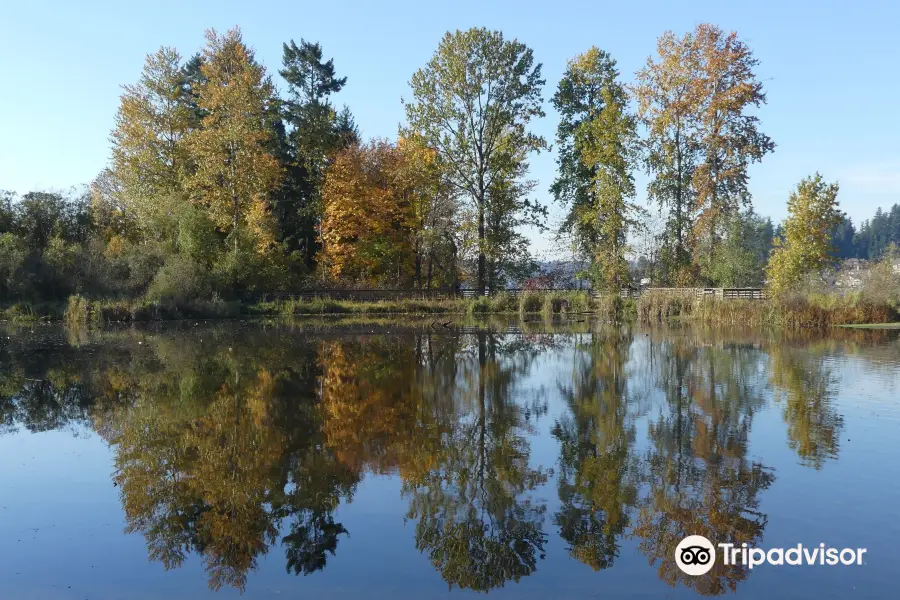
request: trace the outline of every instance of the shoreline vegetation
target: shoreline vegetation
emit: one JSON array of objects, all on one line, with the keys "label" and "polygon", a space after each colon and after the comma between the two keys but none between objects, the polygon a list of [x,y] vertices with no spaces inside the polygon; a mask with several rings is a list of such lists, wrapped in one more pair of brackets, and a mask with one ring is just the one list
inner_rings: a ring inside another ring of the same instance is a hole
[{"label": "shoreline vegetation", "polygon": [[658,290],[644,293],[636,299],[611,296],[593,296],[587,291],[555,291],[527,292],[517,295],[500,293],[490,297],[438,299],[405,299],[370,301],[339,300],[326,298],[269,300],[252,302],[222,299],[157,302],[146,300],[94,300],[78,295],[69,296],[68,302],[17,303],[0,309],[0,321],[23,323],[45,321],[64,322],[70,325],[95,327],[115,323],[170,321],[184,319],[229,319],[251,317],[357,316],[498,315],[590,315],[597,320],[624,322],[636,321],[646,325],[660,325],[680,321],[708,325],[790,328],[823,328],[837,326],[897,327],[900,313],[894,303],[874,300],[859,292],[847,294],[807,293],[762,300],[696,298],[686,295]]}]

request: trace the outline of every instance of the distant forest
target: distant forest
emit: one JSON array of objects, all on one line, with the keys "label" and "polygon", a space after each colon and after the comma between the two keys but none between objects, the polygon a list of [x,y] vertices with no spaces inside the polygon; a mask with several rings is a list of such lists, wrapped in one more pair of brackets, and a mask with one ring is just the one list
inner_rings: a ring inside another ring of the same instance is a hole
[{"label": "distant forest", "polygon": [[887,212],[878,207],[873,219],[864,221],[857,229],[850,219],[845,217],[842,223],[833,230],[832,237],[839,259],[856,258],[871,260],[880,258],[891,244],[900,245],[900,204],[894,204]]}]

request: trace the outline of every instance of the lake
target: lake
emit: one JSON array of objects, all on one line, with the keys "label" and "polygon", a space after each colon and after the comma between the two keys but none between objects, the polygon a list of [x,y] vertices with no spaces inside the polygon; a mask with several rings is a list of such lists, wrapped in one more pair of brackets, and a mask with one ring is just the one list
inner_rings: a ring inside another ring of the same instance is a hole
[{"label": "lake", "polygon": [[[900,492],[900,331],[833,330],[823,334],[670,328],[613,327],[588,321],[559,323],[500,321],[435,324],[408,319],[401,322],[203,322],[79,332],[49,325],[0,331],[0,599],[386,598],[461,598],[487,594],[492,598],[686,598],[707,594],[743,598],[896,598]],[[687,575],[676,564],[675,547],[688,534],[747,548],[831,547],[867,549],[862,564],[827,566],[716,564],[703,576]]]}]

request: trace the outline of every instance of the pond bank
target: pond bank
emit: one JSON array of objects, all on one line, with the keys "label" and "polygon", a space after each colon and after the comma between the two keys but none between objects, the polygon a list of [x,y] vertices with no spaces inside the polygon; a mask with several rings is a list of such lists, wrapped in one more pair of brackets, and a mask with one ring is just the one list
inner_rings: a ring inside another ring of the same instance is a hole
[{"label": "pond bank", "polygon": [[894,303],[877,302],[860,295],[809,295],[760,300],[703,298],[699,300],[675,293],[646,293],[635,299],[610,296],[597,298],[584,291],[528,292],[518,295],[503,293],[490,297],[441,299],[409,299],[370,301],[338,300],[325,298],[297,299],[245,302],[223,299],[158,302],[143,300],[94,300],[76,295],[69,298],[68,302],[20,303],[0,310],[0,321],[24,322],[63,321],[78,325],[103,325],[109,323],[147,322],[186,319],[223,319],[245,317],[283,317],[329,315],[425,316],[434,315],[592,314],[599,320],[637,321],[646,324],[685,322],[712,325],[787,328],[822,328],[840,325],[893,327],[900,318]]}]

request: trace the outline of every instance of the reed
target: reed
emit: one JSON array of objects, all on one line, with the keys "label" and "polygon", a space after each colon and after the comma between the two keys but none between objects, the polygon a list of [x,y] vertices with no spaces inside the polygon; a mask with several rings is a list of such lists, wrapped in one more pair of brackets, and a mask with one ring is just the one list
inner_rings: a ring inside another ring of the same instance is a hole
[{"label": "reed", "polygon": [[764,300],[752,300],[703,298],[699,300],[683,295],[660,292],[648,292],[640,297],[637,303],[638,318],[643,323],[653,324],[681,320],[711,325],[794,328],[820,328],[848,324],[887,323],[898,319],[898,312],[893,304],[868,297],[861,292],[847,294],[833,293],[800,293]]},{"label": "reed", "polygon": [[521,314],[538,313],[542,311],[544,304],[544,299],[542,294],[536,292],[526,291],[519,297],[519,311]]},{"label": "reed", "polygon": [[239,302],[227,302],[218,298],[207,300],[194,300],[179,302],[156,302],[145,300],[90,300],[78,294],[69,297],[64,317],[65,322],[71,326],[96,326],[112,323],[142,322],[201,318],[206,319],[232,318],[241,315],[241,307]]}]

